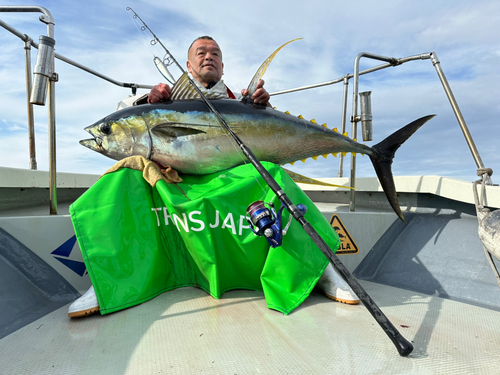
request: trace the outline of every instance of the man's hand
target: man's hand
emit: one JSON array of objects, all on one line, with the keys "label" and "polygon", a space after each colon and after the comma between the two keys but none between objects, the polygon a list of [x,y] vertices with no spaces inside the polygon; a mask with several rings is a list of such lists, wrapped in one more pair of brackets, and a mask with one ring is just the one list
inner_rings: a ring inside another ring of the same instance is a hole
[{"label": "man's hand", "polygon": [[[256,90],[252,96],[253,101],[256,103],[262,104],[264,105],[268,104],[270,97],[269,93],[263,88],[265,82],[261,79],[258,83],[256,87]],[[240,93],[244,96],[248,95],[248,91],[247,89],[243,89]]]},{"label": "man's hand", "polygon": [[148,97],[148,103],[154,103],[167,100],[170,98],[171,93],[171,89],[168,84],[161,83],[155,86],[154,86],[150,93]]}]

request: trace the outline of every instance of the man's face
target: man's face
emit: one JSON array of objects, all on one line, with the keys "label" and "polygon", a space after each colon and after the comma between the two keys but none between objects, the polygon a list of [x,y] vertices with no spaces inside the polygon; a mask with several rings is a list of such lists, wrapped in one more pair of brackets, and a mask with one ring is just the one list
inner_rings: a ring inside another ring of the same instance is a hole
[{"label": "man's face", "polygon": [[202,85],[207,86],[212,81],[217,82],[221,79],[223,72],[222,54],[218,45],[215,41],[206,39],[199,39],[193,43],[188,53],[187,69],[194,79],[198,80]]}]

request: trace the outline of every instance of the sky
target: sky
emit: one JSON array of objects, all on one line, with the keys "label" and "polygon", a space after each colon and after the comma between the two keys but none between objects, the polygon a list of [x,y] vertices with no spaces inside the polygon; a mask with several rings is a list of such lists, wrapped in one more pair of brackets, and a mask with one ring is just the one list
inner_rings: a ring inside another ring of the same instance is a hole
[{"label": "sky", "polygon": [[[353,71],[355,57],[362,52],[398,58],[435,52],[485,166],[500,174],[499,132],[500,64],[500,2],[494,0],[476,1],[356,1],[346,2],[327,0],[305,2],[292,0],[239,2],[235,1],[134,1],[88,0],[84,2],[42,0],[26,1],[4,1],[4,5],[36,5],[48,8],[55,20],[56,52],[118,81],[152,85],[165,81],[153,63],[153,53],[163,58],[163,52],[151,46],[134,24],[126,7],[132,7],[184,67],[186,60],[186,51],[191,42],[200,35],[210,35],[217,40],[223,52],[225,83],[234,91],[245,89],[262,62],[280,45],[295,38],[304,38],[285,47],[278,53],[264,75],[269,93],[338,79]],[[364,143],[372,146],[411,121],[429,114],[438,115],[421,128],[397,151],[392,172],[397,176],[437,175],[475,181],[477,167],[431,60],[418,60],[359,77],[359,91],[372,91],[373,141]],[[114,85],[56,59],[55,69],[59,76],[56,86],[57,171],[101,174],[116,162],[77,143],[89,136],[83,129],[116,110],[117,103],[131,94],[131,90]],[[0,27],[0,98],[0,166],[29,169],[29,154],[23,41]],[[320,88],[270,97],[275,108],[341,129],[343,84],[336,84]],[[46,25],[38,20],[41,13],[0,13],[0,19],[35,41],[46,32]],[[337,177],[339,170],[339,160],[330,154],[326,159],[300,161],[284,167],[310,177]],[[48,107],[35,106],[36,156],[39,170],[48,170]],[[368,157],[357,156],[357,177],[376,176]],[[379,65],[380,61],[363,58],[360,64],[361,71]],[[352,114],[352,79],[349,85],[347,118]],[[349,176],[350,157],[344,160],[343,175]],[[32,49],[32,67],[36,61],[37,49]],[[351,134],[351,124],[348,119],[347,130]],[[171,69],[177,78],[178,70]]]}]

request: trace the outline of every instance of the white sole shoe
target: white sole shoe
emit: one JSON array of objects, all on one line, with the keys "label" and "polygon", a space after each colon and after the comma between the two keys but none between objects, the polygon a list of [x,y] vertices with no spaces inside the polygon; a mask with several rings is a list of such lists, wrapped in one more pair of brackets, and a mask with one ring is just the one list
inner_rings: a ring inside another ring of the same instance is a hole
[{"label": "white sole shoe", "polygon": [[335,301],[347,304],[359,304],[360,300],[354,292],[350,287],[344,280],[336,271],[331,264],[328,265],[319,281],[318,281],[317,285],[325,294],[329,298]]},{"label": "white sole shoe", "polygon": [[90,315],[95,313],[99,311],[100,307],[93,286],[91,286],[87,292],[79,298],[72,303],[69,307],[68,312],[68,316],[72,318],[82,317]]}]

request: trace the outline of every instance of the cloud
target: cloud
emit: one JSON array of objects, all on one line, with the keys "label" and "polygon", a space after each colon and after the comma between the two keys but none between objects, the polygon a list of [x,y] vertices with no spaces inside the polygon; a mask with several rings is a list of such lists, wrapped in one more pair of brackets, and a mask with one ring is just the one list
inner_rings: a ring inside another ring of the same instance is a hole
[{"label": "cloud", "polygon": [[[235,92],[245,87],[264,59],[280,45],[293,38],[304,37],[281,50],[265,74],[266,88],[271,92],[333,80],[353,71],[354,57],[362,51],[393,57],[402,57],[435,51],[486,166],[499,170],[500,162],[494,136],[498,131],[495,121],[500,111],[496,101],[500,93],[500,75],[497,68],[500,51],[496,30],[500,9],[495,1],[478,1],[473,4],[466,1],[418,2],[387,1],[382,3],[367,1],[341,3],[328,0],[309,2],[284,1],[240,3],[225,1],[210,4],[200,1],[176,2],[147,1],[134,1],[131,6],[184,66],[187,47],[196,36],[208,34],[216,38],[223,49],[225,66],[224,80]],[[374,140],[366,145],[374,145],[403,125],[421,116],[434,113],[438,116],[423,127],[397,152],[393,167],[395,174],[436,174],[473,180],[476,166],[431,61],[423,59],[360,77],[360,91],[372,91],[372,107],[374,119]],[[108,0],[62,5],[56,1],[42,0],[35,3],[49,9],[55,17],[56,52],[118,81],[153,85],[163,80],[153,65],[151,51],[143,37],[139,34],[123,4]],[[78,140],[88,137],[83,128],[115,110],[117,102],[130,94],[131,90],[118,87],[57,60],[56,67],[59,77],[56,87],[58,166],[59,171],[101,173],[114,162],[79,145]],[[23,44],[18,38],[2,29],[0,37],[3,52],[0,58],[0,80],[2,84],[2,108],[0,112],[0,154],[4,166],[26,167],[29,162]],[[341,129],[343,88],[341,84],[272,97],[271,103],[278,108]],[[47,30],[35,14],[2,13],[0,18],[36,41]],[[338,160],[330,155],[327,160],[299,162],[289,169],[312,177],[335,176],[338,172]],[[39,169],[47,169],[47,108],[35,107],[37,152]],[[358,176],[373,176],[374,172],[369,159],[359,157],[357,162]],[[376,66],[382,62],[362,59],[361,70]],[[347,119],[351,115],[352,79],[349,85]],[[349,175],[349,157],[344,164],[344,175]],[[33,48],[32,57],[34,66],[37,51]],[[349,120],[346,129],[351,132]]]}]

